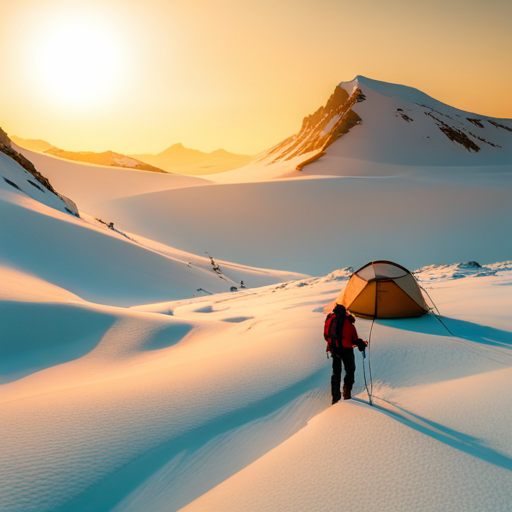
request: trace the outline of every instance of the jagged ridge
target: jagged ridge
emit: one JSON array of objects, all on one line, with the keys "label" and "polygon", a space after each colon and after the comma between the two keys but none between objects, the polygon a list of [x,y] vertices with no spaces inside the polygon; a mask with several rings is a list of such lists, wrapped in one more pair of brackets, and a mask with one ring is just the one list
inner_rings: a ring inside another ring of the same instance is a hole
[{"label": "jagged ridge", "polygon": [[304,118],[302,125],[299,133],[285,140],[270,150],[264,158],[274,154],[279,153],[270,163],[289,160],[298,156],[315,151],[319,152],[296,166],[298,171],[306,165],[316,160],[325,154],[324,150],[342,135],[346,133],[356,125],[362,122],[361,117],[352,110],[353,105],[366,99],[360,88],[356,88],[350,96],[342,87],[337,86],[325,105],[320,107],[316,112]]}]

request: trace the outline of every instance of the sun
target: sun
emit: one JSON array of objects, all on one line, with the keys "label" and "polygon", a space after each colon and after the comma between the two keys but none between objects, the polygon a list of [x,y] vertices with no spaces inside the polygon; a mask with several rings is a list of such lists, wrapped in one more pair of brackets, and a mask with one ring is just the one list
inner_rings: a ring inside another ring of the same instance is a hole
[{"label": "sun", "polygon": [[40,45],[38,64],[41,79],[40,83],[53,98],[52,100],[80,106],[84,106],[102,99],[109,95],[113,91],[118,80],[120,56],[112,37],[92,24],[74,23],[54,28]]}]

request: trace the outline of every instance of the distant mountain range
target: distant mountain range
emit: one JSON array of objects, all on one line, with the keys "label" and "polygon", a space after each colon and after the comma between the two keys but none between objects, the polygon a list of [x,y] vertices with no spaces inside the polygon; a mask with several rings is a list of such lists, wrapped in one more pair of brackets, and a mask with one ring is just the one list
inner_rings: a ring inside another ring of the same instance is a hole
[{"label": "distant mountain range", "polygon": [[74,152],[60,149],[43,140],[37,139],[25,139],[12,135],[11,140],[22,148],[74,161],[78,161],[95,164],[141,170],[153,172],[195,175],[203,175],[219,173],[235,169],[246,165],[252,161],[252,156],[234,154],[221,149],[208,153],[184,147],[181,143],[174,144],[162,152],[156,155],[147,154],[133,155],[128,156],[110,151],[99,153],[82,151]]},{"label": "distant mountain range", "polygon": [[12,135],[11,140],[20,147],[29,150],[47,154],[68,160],[89,163],[99,165],[109,166],[140,170],[161,173],[165,173],[166,171],[131,157],[125,155],[110,151],[100,153],[84,151],[76,152],[63,150],[56,147],[43,140],[37,139],[25,139]]},{"label": "distant mountain range", "polygon": [[210,153],[206,153],[201,151],[184,147],[180,142],[171,146],[162,152],[156,155],[144,154],[131,155],[132,157],[152,165],[157,166],[169,172],[194,175],[202,175],[213,174],[227,171],[242,167],[250,163],[254,159],[250,156],[231,153],[221,148]]},{"label": "distant mountain range", "polygon": [[14,143],[21,147],[29,150],[43,153],[51,149],[55,149],[55,147],[49,143],[43,140],[39,139],[24,139],[13,134],[10,138]]}]

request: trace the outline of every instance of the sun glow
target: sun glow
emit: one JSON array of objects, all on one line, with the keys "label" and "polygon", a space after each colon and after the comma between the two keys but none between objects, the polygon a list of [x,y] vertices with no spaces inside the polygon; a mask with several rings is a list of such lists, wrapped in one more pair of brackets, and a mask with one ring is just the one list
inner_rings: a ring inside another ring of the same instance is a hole
[{"label": "sun glow", "polygon": [[53,100],[76,106],[89,105],[106,97],[111,93],[119,77],[119,53],[111,37],[96,26],[76,23],[69,25],[63,25],[52,30],[51,35],[41,44],[38,59],[41,83]]}]

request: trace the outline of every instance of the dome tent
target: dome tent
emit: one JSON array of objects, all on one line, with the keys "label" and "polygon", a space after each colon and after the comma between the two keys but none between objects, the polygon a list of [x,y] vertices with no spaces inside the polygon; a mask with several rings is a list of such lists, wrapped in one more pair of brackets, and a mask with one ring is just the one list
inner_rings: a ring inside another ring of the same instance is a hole
[{"label": "dome tent", "polygon": [[429,309],[414,277],[407,269],[395,263],[383,260],[379,260],[367,264],[354,273],[345,287],[336,300],[336,304],[341,304],[355,316],[373,319],[378,318],[383,319],[415,317],[428,313]]}]

